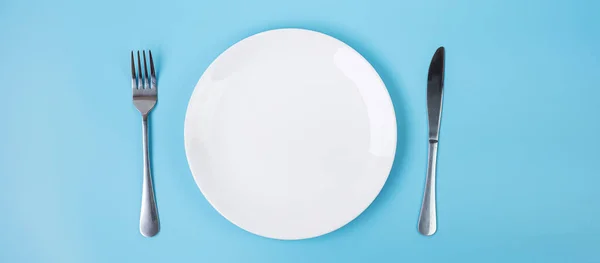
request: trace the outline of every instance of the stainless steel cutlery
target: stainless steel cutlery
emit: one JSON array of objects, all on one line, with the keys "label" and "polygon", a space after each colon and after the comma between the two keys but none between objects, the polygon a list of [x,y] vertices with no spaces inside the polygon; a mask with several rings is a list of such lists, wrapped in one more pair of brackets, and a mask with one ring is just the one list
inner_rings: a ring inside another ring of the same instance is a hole
[{"label": "stainless steel cutlery", "polygon": [[[157,102],[157,87],[155,67],[151,52],[148,52],[149,64],[146,58],[146,51],[137,51],[137,60],[134,52],[131,51],[131,74],[133,103],[141,114],[142,118],[143,171],[143,178],[142,197],[140,217],[140,231],[143,236],[152,237],[159,232],[160,227],[150,167],[148,127],[149,114]],[[436,200],[436,166],[443,98],[445,54],[445,47],[439,47],[434,54],[430,64],[427,81],[427,103],[429,128],[428,145],[428,162],[424,193],[418,224],[418,230],[421,234],[429,236],[434,234],[437,229]],[[148,71],[148,63],[150,68],[150,75]]]},{"label": "stainless steel cutlery", "polygon": [[423,200],[418,223],[418,229],[421,234],[429,236],[434,234],[437,229],[436,206],[436,173],[437,155],[442,107],[443,98],[444,76],[445,52],[444,47],[440,47],[436,51],[431,61],[429,69],[427,85],[427,102],[429,125],[429,143],[427,173]]},{"label": "stainless steel cutlery", "polygon": [[154,194],[152,178],[150,168],[150,163],[148,141],[148,118],[151,111],[157,103],[157,89],[155,69],[151,51],[149,53],[150,75],[148,75],[148,71],[145,51],[142,52],[143,64],[143,69],[139,50],[137,53],[137,75],[135,64],[134,53],[132,50],[131,55],[132,87],[133,103],[142,115],[142,129],[143,151],[143,176],[142,199],[140,219],[140,230],[141,234],[147,237],[151,237],[155,235],[159,232],[159,221],[156,203]]}]

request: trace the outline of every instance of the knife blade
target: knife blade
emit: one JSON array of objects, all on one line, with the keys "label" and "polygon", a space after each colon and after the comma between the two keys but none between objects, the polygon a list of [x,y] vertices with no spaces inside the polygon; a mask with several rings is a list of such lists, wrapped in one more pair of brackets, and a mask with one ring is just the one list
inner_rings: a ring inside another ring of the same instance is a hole
[{"label": "knife blade", "polygon": [[423,200],[418,223],[418,229],[421,234],[428,236],[433,235],[437,229],[436,202],[436,175],[437,155],[441,117],[443,97],[445,62],[445,47],[439,47],[434,54],[430,64],[427,83],[427,102],[429,125],[429,139],[428,158],[427,173]]},{"label": "knife blade", "polygon": [[427,103],[429,123],[429,140],[433,140],[438,141],[439,137],[440,123],[441,118],[444,78],[445,51],[444,47],[439,47],[436,51],[432,59],[429,69],[427,85]]}]

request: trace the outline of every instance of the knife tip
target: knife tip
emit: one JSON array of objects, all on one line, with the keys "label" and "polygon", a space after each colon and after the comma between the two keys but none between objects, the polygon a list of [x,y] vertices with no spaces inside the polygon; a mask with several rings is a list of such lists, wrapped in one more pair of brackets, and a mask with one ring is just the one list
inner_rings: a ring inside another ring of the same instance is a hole
[{"label": "knife tip", "polygon": [[441,45],[436,51],[432,58],[429,69],[428,80],[429,81],[431,81],[437,77],[441,77],[441,81],[440,85],[443,85],[444,66],[445,62],[444,63],[445,57],[445,48]]},{"label": "knife tip", "polygon": [[438,54],[443,56],[444,54],[445,56],[445,48],[444,46],[440,46],[436,51],[437,54],[438,52]]}]

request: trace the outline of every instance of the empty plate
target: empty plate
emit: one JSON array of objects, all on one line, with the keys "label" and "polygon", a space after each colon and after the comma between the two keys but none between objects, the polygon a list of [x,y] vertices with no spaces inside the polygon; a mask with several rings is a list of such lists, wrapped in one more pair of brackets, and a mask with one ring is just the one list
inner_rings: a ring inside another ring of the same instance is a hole
[{"label": "empty plate", "polygon": [[396,120],[390,97],[383,82],[372,66],[356,51],[342,42],[325,34],[303,29],[280,29],[263,32],[246,38],[226,50],[207,69],[198,82],[189,102],[185,120],[185,146],[188,162],[196,183],[210,204],[224,217],[241,228],[261,236],[285,240],[311,238],[331,232],[350,222],[366,209],[380,192],[390,172],[396,148]]}]

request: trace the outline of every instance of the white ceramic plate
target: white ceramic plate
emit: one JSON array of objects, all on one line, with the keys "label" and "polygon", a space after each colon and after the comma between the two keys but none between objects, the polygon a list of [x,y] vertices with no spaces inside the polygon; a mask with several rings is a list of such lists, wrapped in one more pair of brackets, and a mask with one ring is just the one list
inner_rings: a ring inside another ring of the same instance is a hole
[{"label": "white ceramic plate", "polygon": [[372,66],[357,52],[339,40],[318,32],[299,29],[279,29],[260,33],[242,40],[225,51],[211,64],[199,80],[188,105],[185,121],[185,147],[188,161],[196,183],[209,202],[220,214],[239,227],[257,235],[278,239],[303,239],[323,235],[344,226],[365,210],[376,197],[385,183],[393,162],[396,146],[396,119],[391,100],[384,84]]}]

